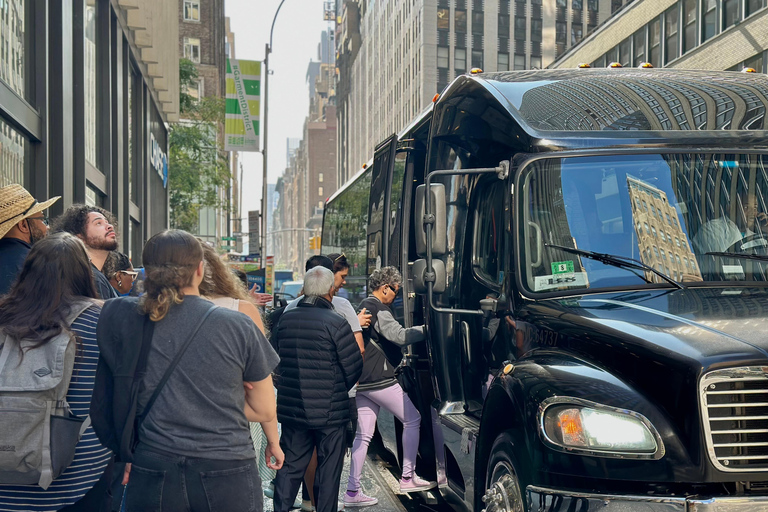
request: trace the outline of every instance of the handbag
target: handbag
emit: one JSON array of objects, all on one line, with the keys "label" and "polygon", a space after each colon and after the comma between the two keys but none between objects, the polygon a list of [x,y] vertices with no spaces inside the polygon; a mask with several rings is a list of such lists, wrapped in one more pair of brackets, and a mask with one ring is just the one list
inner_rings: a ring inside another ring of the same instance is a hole
[{"label": "handbag", "polygon": [[406,394],[416,390],[417,384],[416,372],[409,364],[405,356],[394,370],[395,377],[403,390]]},{"label": "handbag", "polygon": [[146,372],[147,360],[154,330],[154,323],[149,319],[149,315],[145,315],[141,349],[136,367],[132,384],[129,406],[122,432],[118,433],[120,438],[119,457],[122,462],[132,462],[135,448],[139,441],[138,436],[139,430],[142,424],[167,381],[206,319],[218,306],[213,306],[205,312],[196,325],[192,332],[169,365],[141,413],[138,413],[138,398],[141,385]]}]

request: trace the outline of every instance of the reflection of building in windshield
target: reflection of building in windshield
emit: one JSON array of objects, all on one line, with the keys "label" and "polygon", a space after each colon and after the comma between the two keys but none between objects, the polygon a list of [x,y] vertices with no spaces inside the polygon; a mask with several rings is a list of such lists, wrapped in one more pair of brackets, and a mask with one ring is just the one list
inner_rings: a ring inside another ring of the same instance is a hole
[{"label": "reflection of building in windshield", "polygon": [[[685,276],[702,277],[685,233],[678,221],[676,209],[669,204],[666,193],[658,188],[627,174],[629,194],[641,260],[676,280],[683,280]],[[658,277],[649,272],[646,277],[659,281]]]}]

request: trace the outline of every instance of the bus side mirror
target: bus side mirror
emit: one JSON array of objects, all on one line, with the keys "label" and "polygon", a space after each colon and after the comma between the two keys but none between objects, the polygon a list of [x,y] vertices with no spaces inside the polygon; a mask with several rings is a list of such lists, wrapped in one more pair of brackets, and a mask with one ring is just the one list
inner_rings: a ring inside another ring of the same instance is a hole
[{"label": "bus side mirror", "polygon": [[[427,282],[426,278],[427,264],[425,259],[419,259],[414,262],[412,266],[414,291],[419,294],[427,294]],[[446,274],[445,263],[441,260],[437,259],[433,259],[432,263],[435,275],[435,281],[433,287],[433,292],[437,294],[443,293],[446,288]]]},{"label": "bus side mirror", "polygon": [[[446,215],[445,186],[442,184],[433,183],[431,186],[431,204],[435,219],[432,230],[432,255],[435,256],[445,255],[447,248]],[[426,233],[424,224],[425,206],[425,192],[426,188],[424,184],[417,186],[416,193],[415,215],[416,233],[416,251],[418,255],[422,257],[426,256]]]}]

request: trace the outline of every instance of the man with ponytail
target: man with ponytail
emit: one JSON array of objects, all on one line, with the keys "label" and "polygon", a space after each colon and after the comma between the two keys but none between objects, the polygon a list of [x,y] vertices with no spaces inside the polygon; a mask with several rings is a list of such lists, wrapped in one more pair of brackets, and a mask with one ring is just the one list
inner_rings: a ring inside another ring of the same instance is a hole
[{"label": "man with ponytail", "polygon": [[[98,383],[107,391],[95,397],[92,412],[101,407],[112,410],[118,392],[119,376],[127,361],[137,361],[146,317],[153,327],[146,368],[138,396],[138,442],[132,454],[132,465],[126,473],[125,510],[129,512],[149,510],[176,510],[181,501],[192,511],[239,510],[247,503],[255,511],[262,511],[261,486],[248,422],[266,422],[275,417],[276,408],[271,375],[279,359],[253,321],[241,312],[215,306],[200,296],[199,288],[204,276],[203,251],[197,239],[183,230],[166,230],[147,240],[142,257],[145,268],[145,293],[141,298],[123,297],[106,302],[97,329],[98,342],[102,349],[97,376]],[[94,429],[105,444],[115,444],[115,429],[108,414],[94,415]]]}]

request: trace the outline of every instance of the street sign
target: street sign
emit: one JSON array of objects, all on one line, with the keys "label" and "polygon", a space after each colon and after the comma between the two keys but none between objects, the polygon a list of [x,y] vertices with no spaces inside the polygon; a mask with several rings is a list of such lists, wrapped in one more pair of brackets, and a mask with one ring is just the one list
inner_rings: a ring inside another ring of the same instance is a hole
[{"label": "street sign", "polygon": [[237,238],[235,237],[221,237],[221,240],[224,241],[236,241]]}]

